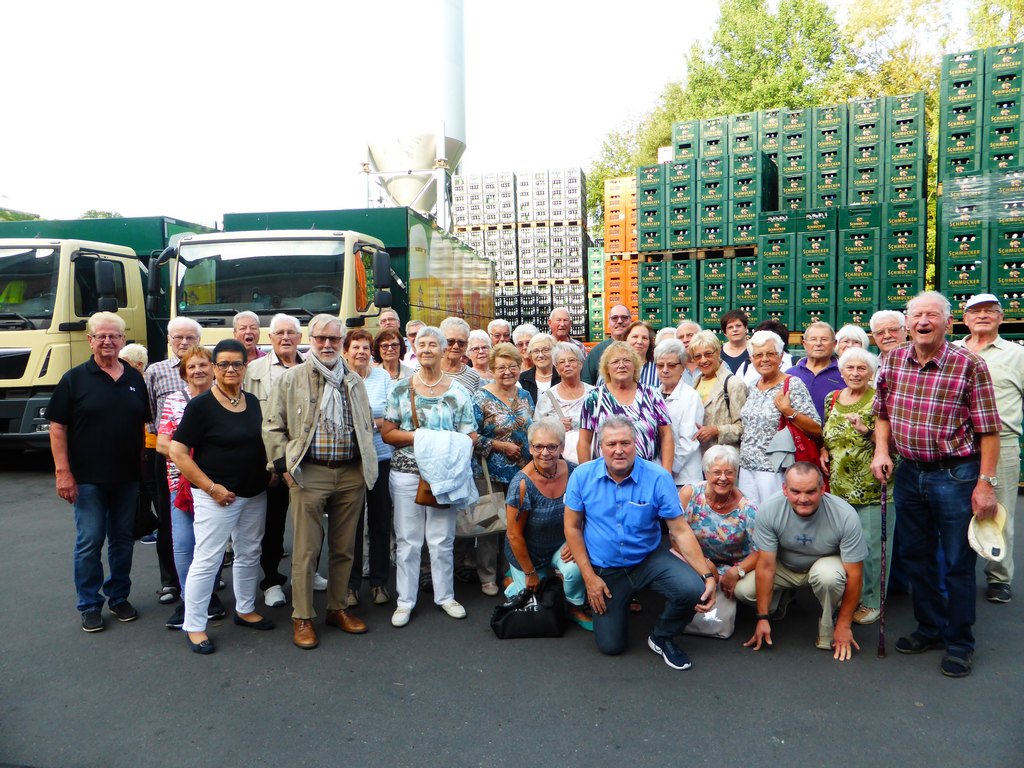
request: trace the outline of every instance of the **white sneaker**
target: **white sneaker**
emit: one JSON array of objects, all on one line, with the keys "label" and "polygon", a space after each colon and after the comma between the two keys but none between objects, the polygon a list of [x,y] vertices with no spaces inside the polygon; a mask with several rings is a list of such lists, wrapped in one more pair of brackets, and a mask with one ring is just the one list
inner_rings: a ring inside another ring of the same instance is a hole
[{"label": "white sneaker", "polygon": [[407,608],[399,607],[394,611],[391,620],[393,627],[400,628],[405,626],[409,623],[411,615],[411,610]]},{"label": "white sneaker", "polygon": [[360,602],[357,594],[353,589],[349,589],[347,593],[347,607],[357,607]]},{"label": "white sneaker", "polygon": [[328,586],[328,580],[320,575],[319,573],[315,573],[313,579],[313,587],[314,591],[322,592],[327,590]]},{"label": "white sneaker", "polygon": [[481,590],[485,595],[490,596],[496,596],[498,593],[498,587],[496,583],[492,582],[486,582],[481,585]]},{"label": "white sneaker", "polygon": [[278,607],[286,605],[286,598],[284,593],[282,587],[278,585],[274,585],[264,591],[264,596],[265,604],[269,607]]},{"label": "white sneaker", "polygon": [[466,610],[460,603],[454,600],[450,600],[442,605],[441,608],[451,617],[457,619],[462,619],[466,617]]}]

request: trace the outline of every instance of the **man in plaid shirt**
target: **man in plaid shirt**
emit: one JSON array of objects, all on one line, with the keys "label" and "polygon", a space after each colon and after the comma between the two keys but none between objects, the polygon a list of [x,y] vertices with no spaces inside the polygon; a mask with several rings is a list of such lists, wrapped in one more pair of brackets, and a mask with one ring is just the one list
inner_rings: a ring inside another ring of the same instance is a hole
[{"label": "man in plaid shirt", "polygon": [[[923,292],[907,303],[907,326],[912,342],[888,353],[880,369],[874,409],[877,417],[872,471],[879,480],[887,480],[893,475],[890,438],[902,460],[895,472],[894,502],[899,512],[901,555],[910,579],[917,629],[895,643],[898,652],[911,654],[945,647],[941,671],[952,678],[969,675],[975,643],[972,628],[975,618],[975,553],[967,543],[967,530],[972,514],[983,520],[995,516],[1000,424],[991,377],[984,361],[976,354],[947,342],[945,335],[952,327],[949,301],[937,292]],[[943,599],[938,581],[937,547],[941,545],[948,567],[945,582],[948,600]]]}]

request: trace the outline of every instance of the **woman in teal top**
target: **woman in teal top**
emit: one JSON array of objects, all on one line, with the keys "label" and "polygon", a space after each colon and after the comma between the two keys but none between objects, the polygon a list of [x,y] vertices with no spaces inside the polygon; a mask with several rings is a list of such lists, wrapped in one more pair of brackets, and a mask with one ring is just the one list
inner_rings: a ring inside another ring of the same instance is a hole
[{"label": "woman in teal top", "polygon": [[[880,603],[881,487],[870,470],[874,451],[874,433],[875,417],[871,410],[876,390],[871,386],[878,366],[878,358],[868,351],[850,346],[839,360],[840,372],[847,386],[828,395],[825,400],[824,449],[821,456],[822,468],[829,474],[830,492],[851,504],[858,512],[869,554],[864,564],[863,588],[860,605],[854,615],[854,621],[860,624],[870,624],[878,619]],[[896,517],[890,513],[887,517],[887,539],[891,541]],[[887,573],[892,548],[887,551]],[[891,486],[888,492],[888,501],[892,498]]]}]

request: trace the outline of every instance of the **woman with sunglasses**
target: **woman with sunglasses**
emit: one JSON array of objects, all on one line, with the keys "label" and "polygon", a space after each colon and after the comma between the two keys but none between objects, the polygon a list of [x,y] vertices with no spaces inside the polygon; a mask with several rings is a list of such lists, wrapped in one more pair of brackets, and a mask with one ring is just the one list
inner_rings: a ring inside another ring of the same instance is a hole
[{"label": "woman with sunglasses", "polygon": [[481,388],[481,375],[462,360],[467,349],[471,330],[467,322],[457,317],[450,317],[441,322],[439,329],[445,337],[447,346],[441,361],[441,371],[460,383],[472,396]]}]

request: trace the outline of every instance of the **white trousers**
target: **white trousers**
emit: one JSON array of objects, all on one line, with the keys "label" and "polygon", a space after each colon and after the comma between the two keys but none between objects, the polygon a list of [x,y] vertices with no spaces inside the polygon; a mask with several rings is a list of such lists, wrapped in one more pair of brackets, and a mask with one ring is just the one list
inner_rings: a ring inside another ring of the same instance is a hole
[{"label": "white trousers", "polygon": [[453,509],[443,509],[416,504],[415,497],[419,481],[419,475],[391,470],[389,484],[394,510],[394,525],[396,541],[396,566],[397,606],[411,610],[416,604],[419,588],[419,578],[422,546],[425,540],[429,551],[434,600],[438,606],[454,599],[454,557],[453,553],[457,512]]},{"label": "white trousers", "polygon": [[250,498],[237,497],[230,505],[223,507],[201,490],[193,488],[195,516],[194,524],[195,548],[184,594],[185,613],[183,629],[188,632],[201,632],[206,630],[208,606],[228,541],[232,540],[234,557],[232,568],[232,578],[236,612],[240,614],[252,613],[255,609],[255,600],[259,582],[261,545],[265,526],[266,506],[266,492]]},{"label": "white trousers", "polygon": [[777,472],[760,471],[741,468],[737,481],[737,487],[743,495],[758,508],[769,498],[782,491],[783,475]]}]

